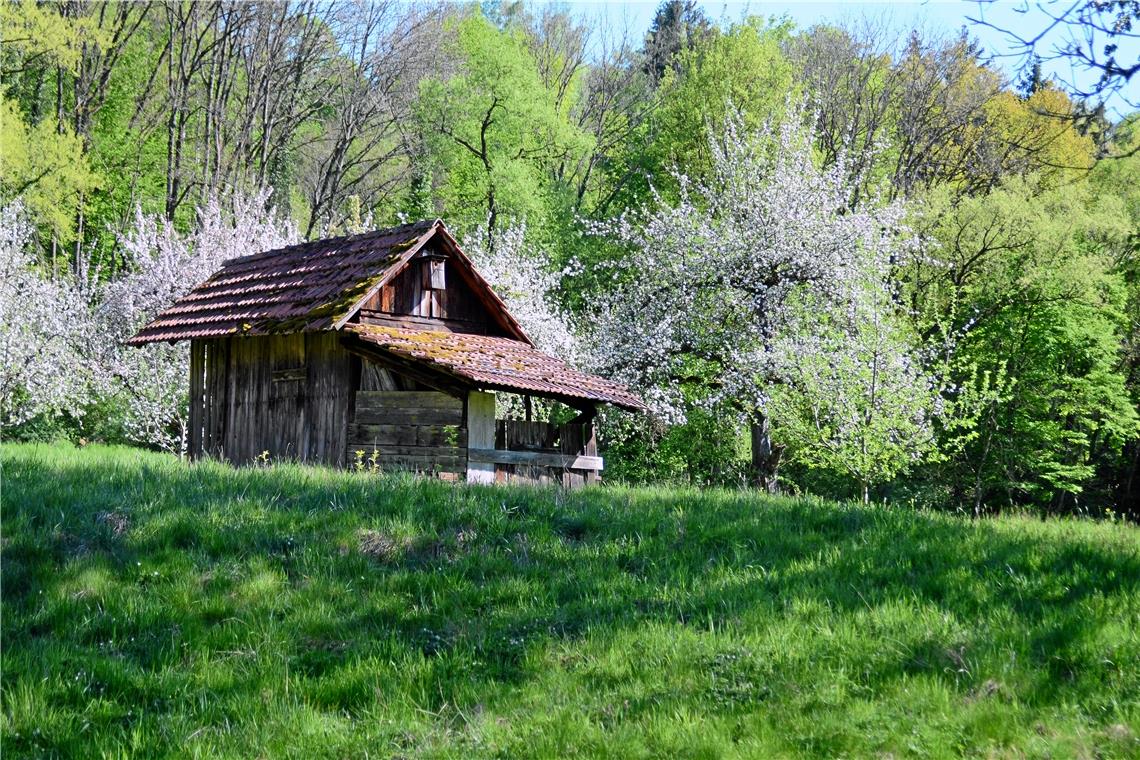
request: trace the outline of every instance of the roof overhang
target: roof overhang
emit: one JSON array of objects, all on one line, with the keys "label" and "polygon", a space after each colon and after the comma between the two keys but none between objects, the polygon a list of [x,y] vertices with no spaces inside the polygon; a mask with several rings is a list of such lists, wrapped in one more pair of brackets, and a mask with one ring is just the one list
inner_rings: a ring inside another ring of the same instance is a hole
[{"label": "roof overhang", "polygon": [[625,387],[603,378],[580,371],[522,341],[502,337],[364,324],[350,324],[342,333],[341,343],[349,350],[388,366],[432,387],[458,396],[466,390],[495,390],[553,399],[584,411],[602,403],[614,405],[633,411],[649,411],[643,401]]}]

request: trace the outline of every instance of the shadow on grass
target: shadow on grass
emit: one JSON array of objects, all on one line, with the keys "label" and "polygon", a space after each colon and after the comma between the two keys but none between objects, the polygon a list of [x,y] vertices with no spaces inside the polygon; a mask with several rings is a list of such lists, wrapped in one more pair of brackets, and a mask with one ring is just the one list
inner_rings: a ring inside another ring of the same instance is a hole
[{"label": "shadow on grass", "polygon": [[[216,697],[267,688],[254,674],[275,667],[313,687],[309,698],[325,707],[353,711],[377,698],[374,689],[352,675],[362,662],[421,663],[422,707],[432,710],[467,699],[487,702],[496,692],[542,676],[541,651],[575,642],[616,640],[651,624],[719,633],[742,641],[766,625],[791,622],[804,628],[802,647],[794,655],[807,664],[836,655],[834,641],[817,633],[821,627],[850,629],[847,654],[865,646],[860,678],[872,689],[918,674],[944,679],[967,694],[984,690],[997,657],[1016,652],[1019,670],[1038,685],[1019,698],[1042,705],[1082,699],[1120,671],[1106,662],[1100,633],[1140,596],[1140,543],[1132,529],[1026,520],[980,521],[900,510],[717,492],[593,489],[579,492],[454,486],[408,477],[368,477],[294,467],[236,470],[210,462],[187,467],[162,457],[113,451],[56,453],[27,447],[5,455],[3,493],[3,634],[7,651],[37,652],[26,659],[8,657],[5,670],[26,679],[77,669],[87,674],[88,687],[56,692],[55,699],[79,709],[97,693],[162,711],[177,709],[177,692],[204,691]],[[702,662],[727,702],[747,704],[780,683],[779,664],[759,662],[743,644]],[[192,685],[169,670],[198,658],[221,660],[228,676]],[[268,666],[261,661],[271,651],[284,662]],[[895,618],[920,617],[930,622],[904,625]]]}]

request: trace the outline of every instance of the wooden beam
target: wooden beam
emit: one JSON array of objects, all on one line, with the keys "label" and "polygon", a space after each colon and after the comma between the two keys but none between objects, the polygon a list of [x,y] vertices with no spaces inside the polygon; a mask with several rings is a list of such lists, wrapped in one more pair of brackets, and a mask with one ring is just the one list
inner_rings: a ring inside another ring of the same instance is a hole
[{"label": "wooden beam", "polygon": [[409,315],[401,315],[372,310],[362,309],[360,313],[360,323],[423,330],[456,333],[486,335],[488,331],[485,323],[473,321],[448,318],[428,318]]},{"label": "wooden beam", "polygon": [[462,410],[434,409],[419,409],[411,407],[361,408],[358,401],[358,406],[355,412],[354,423],[372,425],[460,426],[463,421]]},{"label": "wooden beam", "polygon": [[580,413],[566,424],[590,424],[596,418],[597,412],[597,406],[592,405],[582,409],[579,407],[571,407],[579,409]]},{"label": "wooden beam", "polygon": [[462,413],[462,400],[438,391],[396,391],[358,391],[357,400],[358,408],[385,408],[393,406],[421,409],[437,409],[450,410]]},{"label": "wooden beam", "polygon": [[349,424],[348,441],[364,443],[373,443],[377,445],[445,446],[467,449],[467,430],[457,425],[368,424],[364,423]]},{"label": "wooden beam", "polygon": [[370,442],[351,441],[346,445],[355,450],[363,450],[370,453],[374,451],[380,456],[409,457],[417,457],[427,459],[436,459],[450,461],[465,458],[463,450],[453,446],[410,446],[388,445]]},{"label": "wooden beam", "polygon": [[603,457],[580,455],[569,455],[549,452],[511,451],[488,448],[468,448],[469,469],[472,463],[497,464],[515,464],[565,468],[563,469],[602,470],[604,465]]}]

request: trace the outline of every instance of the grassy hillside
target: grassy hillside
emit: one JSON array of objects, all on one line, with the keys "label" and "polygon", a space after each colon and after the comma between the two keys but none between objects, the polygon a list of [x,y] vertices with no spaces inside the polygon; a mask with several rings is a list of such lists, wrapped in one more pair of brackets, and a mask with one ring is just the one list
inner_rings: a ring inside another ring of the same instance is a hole
[{"label": "grassy hillside", "polygon": [[291,466],[238,470],[119,448],[7,446],[2,451],[3,752],[5,756],[540,757],[996,756],[1121,757],[1140,755],[1140,529],[1118,525],[1008,518],[979,521],[893,509],[719,492],[605,489],[582,492],[463,487],[410,478],[382,478]]}]

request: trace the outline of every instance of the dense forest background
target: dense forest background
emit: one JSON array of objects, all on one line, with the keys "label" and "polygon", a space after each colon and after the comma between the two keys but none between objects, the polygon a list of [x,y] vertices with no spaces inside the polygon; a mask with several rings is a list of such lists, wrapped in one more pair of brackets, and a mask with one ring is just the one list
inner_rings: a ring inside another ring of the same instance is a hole
[{"label": "dense forest background", "polygon": [[[691,2],[663,2],[647,34],[628,34],[547,4],[413,5],[393,2],[23,2],[3,2],[0,105],[4,437],[125,440],[178,450],[185,404],[181,347],[125,352],[117,341],[228,257],[295,240],[352,233],[416,218],[440,217],[464,239],[554,351],[633,385],[659,410],[652,419],[608,412],[601,428],[609,478],[765,486],[982,512],[1020,506],[1049,512],[1140,513],[1140,268],[1140,124],[1028,66],[1012,82],[969,35],[899,34],[872,21],[801,28],[781,19],[712,20]],[[1118,67],[1100,81],[1126,83],[1132,74]],[[759,474],[749,445],[766,452]]]}]

